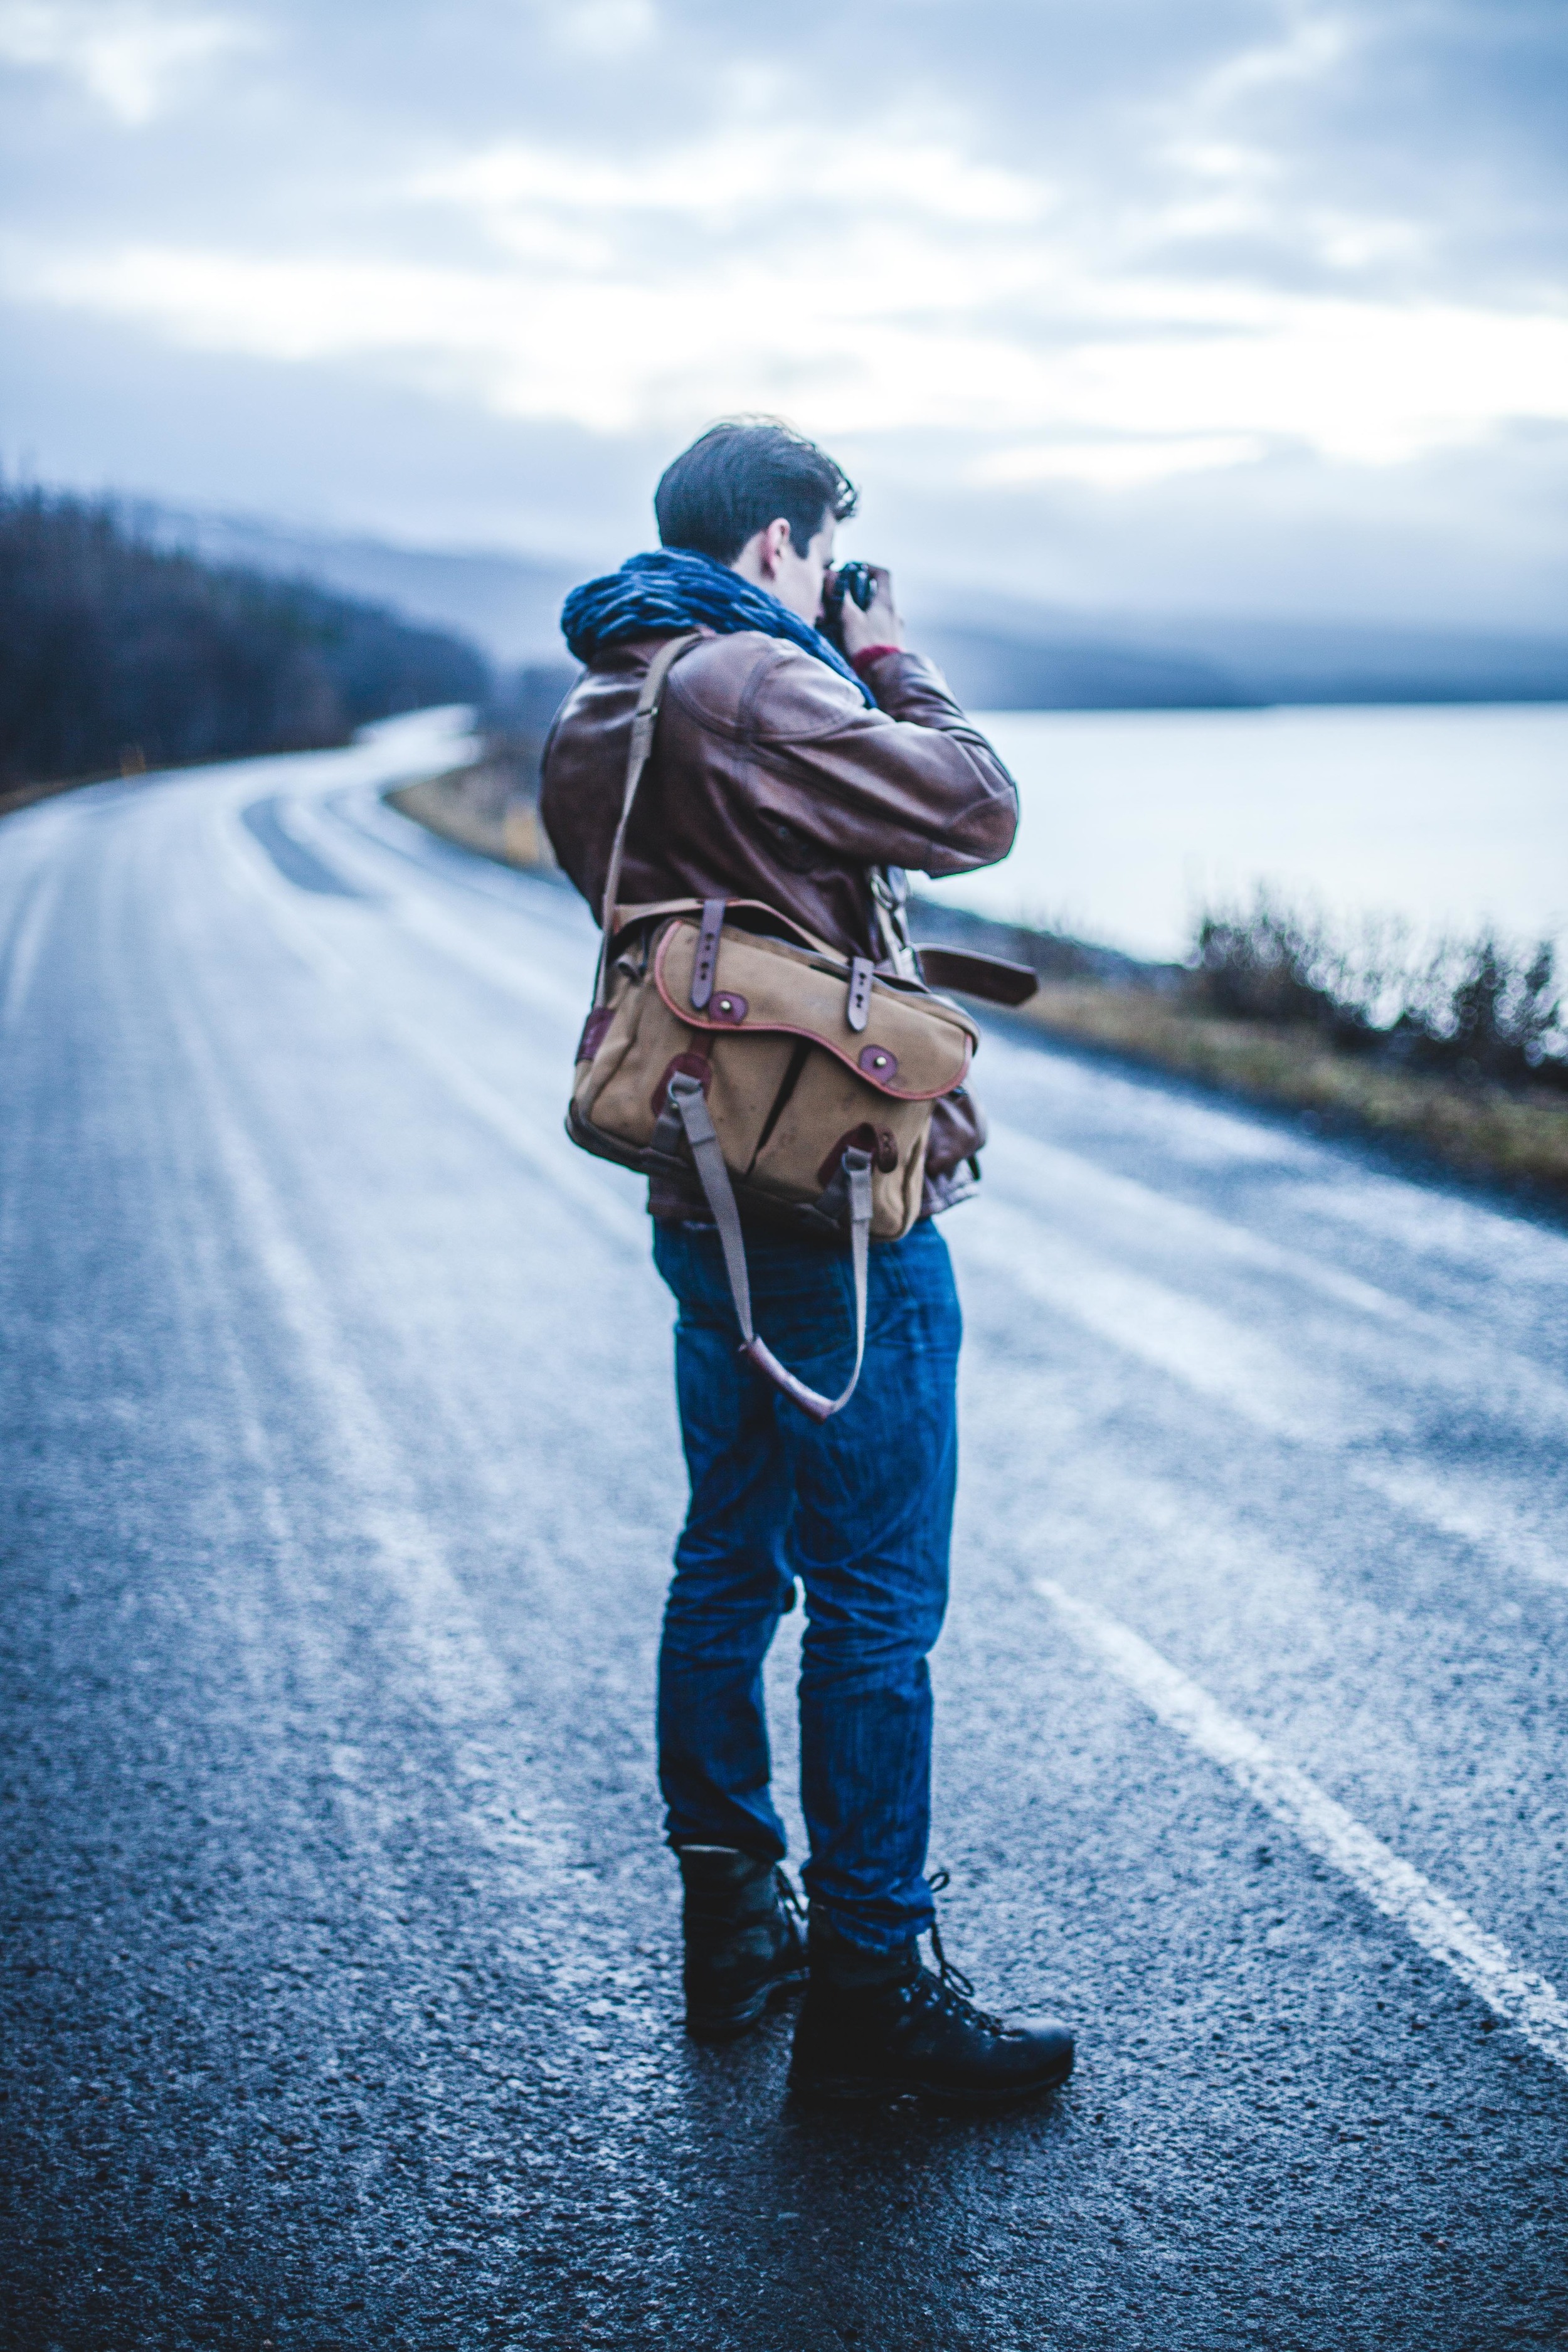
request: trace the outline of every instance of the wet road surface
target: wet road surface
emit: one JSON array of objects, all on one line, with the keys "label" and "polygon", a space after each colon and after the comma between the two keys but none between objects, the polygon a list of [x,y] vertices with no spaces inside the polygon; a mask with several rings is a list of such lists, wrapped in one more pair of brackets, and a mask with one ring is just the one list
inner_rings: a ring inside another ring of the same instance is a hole
[{"label": "wet road surface", "polygon": [[[1568,2344],[1568,1789],[1562,1634],[1568,1617],[1568,1235],[1496,1200],[1405,1176],[1357,1149],[994,1029],[975,1073],[995,1124],[984,1199],[947,1221],[968,1319],[954,1606],[939,1652],[936,1832],[948,1946],[992,2004],[1058,2003],[1081,2030],[1079,2074],[1053,2104],[980,2124],[896,2106],[826,2118],[786,2099],[787,2018],[728,2053],[690,2048],[679,2033],[676,1885],[653,1791],[649,1699],[661,1590],[683,1498],[668,1372],[670,1320],[633,1180],[573,1152],[559,1122],[592,963],[592,927],[568,893],[436,845],[380,803],[378,785],[440,761],[422,719],[348,751],[68,795],[0,826],[0,1255],[5,1859],[0,2343],[34,2347],[666,2347],[783,2352],[834,2347],[1479,2347]],[[791,1620],[770,1668],[781,1782],[793,1769]]]}]

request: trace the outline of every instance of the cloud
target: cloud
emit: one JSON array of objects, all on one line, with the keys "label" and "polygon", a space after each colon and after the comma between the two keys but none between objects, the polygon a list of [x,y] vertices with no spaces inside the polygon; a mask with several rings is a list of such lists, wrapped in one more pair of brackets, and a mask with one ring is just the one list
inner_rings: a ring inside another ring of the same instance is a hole
[{"label": "cloud", "polygon": [[595,58],[615,59],[644,49],[657,36],[659,19],[651,0],[574,0],[574,5],[556,10],[552,29],[554,41],[564,50]]},{"label": "cloud", "polygon": [[[72,320],[164,349],[174,419],[194,352],[328,387],[436,403],[449,429],[582,434],[603,447],[666,445],[726,408],[773,407],[854,446],[870,474],[919,441],[971,499],[1097,499],[1128,530],[1175,485],[1266,508],[1280,469],[1326,467],[1373,509],[1374,481],[1568,422],[1568,162],[1548,98],[1568,39],[1563,10],[1524,0],[796,0],[786,18],[712,0],[448,0],[440,13],[409,0],[253,0],[246,16],[152,0],[0,0],[0,56],[19,68],[0,105],[16,190],[0,270],[21,320]],[[97,115],[35,104],[40,70],[87,94]],[[384,491],[391,518],[432,453],[414,445]],[[142,478],[183,462],[175,424]],[[1458,471],[1453,497],[1475,499],[1480,476]]]},{"label": "cloud", "polygon": [[265,35],[256,25],[220,14],[185,13],[142,0],[5,0],[0,8],[0,60],[26,68],[52,69],[73,80],[119,122],[137,129],[150,124],[191,87],[201,68],[224,57],[265,46]]},{"label": "cloud", "polygon": [[1321,84],[1342,68],[1365,34],[1349,9],[1315,7],[1310,0],[1302,0],[1279,13],[1281,20],[1276,38],[1242,48],[1204,74],[1187,96],[1187,110],[1202,118],[1224,115],[1264,91]]},{"label": "cloud", "polygon": [[[1142,453],[1077,459],[1079,478],[1123,482],[1186,467],[1183,449],[1282,442],[1366,465],[1395,464],[1521,418],[1568,423],[1568,319],[1427,302],[1394,303],[1129,276],[1099,283],[1051,245],[952,226],[938,239],[900,214],[756,252],[728,237],[662,254],[658,269],[637,270],[613,234],[581,250],[542,244],[479,268],[316,255],[247,256],[202,247],[139,246],[86,254],[12,247],[5,275],[14,294],[152,323],[184,343],[296,363],[360,358],[448,386],[501,415],[584,423],[604,432],[646,429],[736,406],[775,405],[805,415],[824,432],[940,429],[1089,446],[1131,436]],[[664,201],[695,200],[675,179]],[[590,178],[592,207],[613,205]]]},{"label": "cloud", "polygon": [[1051,191],[1037,179],[971,157],[932,128],[895,121],[865,123],[852,141],[799,123],[745,123],[691,144],[677,143],[632,159],[515,141],[416,176],[409,187],[413,198],[466,210],[504,243],[518,215],[530,217],[540,209],[600,216],[676,215],[752,233],[760,215],[775,234],[782,215],[812,215],[826,207],[861,215],[908,214],[988,228],[1030,222],[1051,206]]},{"label": "cloud", "polygon": [[1186,439],[1169,436],[1108,438],[1088,441],[1063,440],[997,448],[971,463],[965,478],[982,488],[1004,488],[1062,482],[1110,490],[1136,489],[1183,474],[1209,473],[1254,463],[1266,455],[1267,445],[1259,436],[1201,435]]}]

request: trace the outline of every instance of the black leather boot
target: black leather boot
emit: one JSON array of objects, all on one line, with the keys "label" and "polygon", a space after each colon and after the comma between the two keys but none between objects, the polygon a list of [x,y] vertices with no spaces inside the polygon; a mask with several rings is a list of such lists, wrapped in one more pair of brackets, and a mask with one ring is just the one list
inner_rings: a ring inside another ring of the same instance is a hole
[{"label": "black leather boot", "polygon": [[922,1966],[916,1942],[892,1956],[875,1954],[838,1937],[812,1918],[809,1985],[796,2026],[790,2077],[791,2089],[816,2098],[849,2101],[918,2092],[948,2105],[978,2108],[1003,2106],[1057,2086],[1071,2073],[1075,2053],[1073,2034],[1057,2020],[1034,2018],[1009,2025],[973,2006],[970,1981],[948,1962],[933,1928],[934,1973]]},{"label": "black leather boot", "polygon": [[797,1920],[800,1906],[781,1867],[735,1850],[706,1847],[678,1848],[684,1889],[684,1977],[687,2032],[700,2041],[719,2042],[738,2038],[759,2021],[771,2002],[805,1980],[806,1954]]}]

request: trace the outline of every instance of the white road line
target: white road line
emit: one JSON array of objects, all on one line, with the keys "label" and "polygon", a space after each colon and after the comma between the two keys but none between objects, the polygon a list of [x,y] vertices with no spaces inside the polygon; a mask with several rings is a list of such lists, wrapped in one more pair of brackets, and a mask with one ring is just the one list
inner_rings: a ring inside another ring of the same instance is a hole
[{"label": "white road line", "polygon": [[1521,1966],[1509,1949],[1415,1868],[1394,1853],[1305,1774],[1274,1755],[1260,1738],[1119,1620],[1049,1580],[1040,1579],[1035,1589],[1054,1606],[1078,1637],[1169,1727],[1225,1769],[1247,1792],[1296,1834],[1308,1848],[1340,1871],[1382,1912],[1460,1979],[1493,2012],[1554,2063],[1568,2071],[1568,2003],[1547,1980]]},{"label": "white road line", "polygon": [[387,909],[390,919],[411,936],[512,999],[546,1016],[574,1038],[593,987],[592,969],[585,966],[584,975],[563,978],[556,971],[499,951],[473,930],[466,931],[426,897],[405,891],[390,899]]},{"label": "white road line", "polygon": [[[506,953],[476,929],[474,914],[468,908],[454,916],[440,898],[441,877],[419,868],[410,877],[406,859],[397,859],[402,869],[389,881],[386,865],[397,855],[368,836],[358,838],[342,816],[319,800],[286,803],[290,832],[350,879],[379,893],[385,919],[508,996],[541,1013],[574,1036],[592,988],[592,948],[584,937],[578,971],[562,971],[559,958],[541,960],[538,940],[530,940],[525,954]],[[520,910],[514,903],[504,909],[514,920]]]}]

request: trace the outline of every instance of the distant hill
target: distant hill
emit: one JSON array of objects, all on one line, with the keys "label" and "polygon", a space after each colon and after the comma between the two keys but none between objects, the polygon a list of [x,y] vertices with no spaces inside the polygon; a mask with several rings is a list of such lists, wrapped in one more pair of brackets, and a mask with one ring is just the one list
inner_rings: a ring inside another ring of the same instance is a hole
[{"label": "distant hill", "polygon": [[[904,585],[914,638],[940,663],[962,701],[975,709],[1230,708],[1273,704],[1568,700],[1568,638],[1207,614],[1084,614],[1000,594],[956,594],[949,584],[929,577]],[[423,551],[369,538],[317,533],[263,521],[146,506],[133,510],[161,543],[279,576],[311,579],[339,592],[391,604],[411,617],[460,632],[480,645],[496,663],[559,671],[565,659],[556,624],[563,594],[591,567],[500,551]]]},{"label": "distant hill", "polygon": [[166,547],[186,549],[206,562],[238,564],[281,578],[306,578],[346,594],[393,604],[410,616],[458,632],[480,646],[491,660],[501,665],[563,662],[565,658],[557,622],[565,593],[584,574],[581,566],[500,552],[414,549],[373,538],[315,532],[252,518],[206,514],[142,501],[128,509],[139,530]]},{"label": "distant hill", "polygon": [[1037,636],[1027,635],[1027,622],[1013,630],[996,630],[940,617],[912,630],[914,641],[938,663],[962,703],[977,709],[1236,708],[1263,698],[1250,694],[1218,663],[1172,649],[1134,646],[1060,627]]},{"label": "distant hill", "polygon": [[961,614],[943,585],[915,580],[904,597],[917,640],[941,662],[962,701],[982,709],[1240,707],[1266,705],[1568,701],[1568,634],[1556,637],[1312,620],[1261,620],[1241,615],[1086,614],[994,593],[976,595]]},{"label": "distant hill", "polygon": [[1247,698],[1258,701],[1321,704],[1568,701],[1568,637],[1379,626],[1315,621],[1287,622],[1202,616],[1157,623],[1145,642],[1173,645],[1221,664]]},{"label": "distant hill", "polygon": [[114,504],[0,485],[0,793],[90,775],[339,743],[367,720],[436,704],[483,701],[489,674],[479,651],[450,635],[305,580],[280,581],[251,569],[213,563],[141,539]]}]

